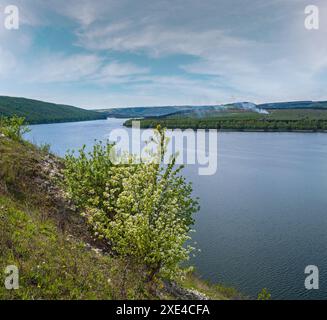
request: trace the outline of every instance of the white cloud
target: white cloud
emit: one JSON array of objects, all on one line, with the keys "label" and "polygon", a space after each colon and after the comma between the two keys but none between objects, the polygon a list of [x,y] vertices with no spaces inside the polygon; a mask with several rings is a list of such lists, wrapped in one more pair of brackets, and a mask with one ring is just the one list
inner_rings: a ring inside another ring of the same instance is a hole
[{"label": "white cloud", "polygon": [[14,72],[14,69],[16,65],[16,62],[14,56],[9,52],[4,49],[0,47],[0,78],[4,77],[5,78],[9,75]]},{"label": "white cloud", "polygon": [[[150,104],[219,103],[233,100],[251,100],[255,102],[278,100],[305,99],[326,99],[325,88],[327,84],[327,44],[326,40],[327,22],[327,3],[322,0],[313,0],[321,9],[321,31],[309,33],[304,27],[304,9],[307,4],[306,0],[239,0],[173,1],[159,0],[150,2],[146,0],[130,1],[92,0],[82,0],[77,3],[73,0],[44,1],[40,0],[15,0],[20,5],[24,28],[14,41],[27,42],[17,50],[13,45],[0,51],[0,58],[10,55],[12,60],[20,63],[17,68],[24,76],[19,77],[37,83],[49,83],[88,82],[110,90],[112,84],[121,84],[121,93],[107,93],[105,101],[110,97],[115,105],[152,103]],[[53,52],[46,54],[47,47],[35,56],[33,64],[21,53],[32,47],[30,29],[40,28],[45,25],[55,28],[59,23],[61,28],[67,28],[76,38],[69,49],[80,50],[80,54],[65,53],[59,43],[60,53]],[[189,55],[193,62],[183,62],[165,77],[155,74],[155,69],[135,65],[132,60],[126,63],[126,57],[135,55],[140,59],[147,57],[159,63],[163,57]],[[85,97],[92,105],[103,100],[94,94]],[[2,76],[9,72],[8,64],[0,61],[0,72]],[[117,57],[117,52],[128,53],[122,63]],[[110,55],[116,53],[114,62]],[[75,99],[79,102],[79,96],[76,92]],[[67,98],[74,99],[73,93]]]},{"label": "white cloud", "polygon": [[[180,66],[187,72],[194,74],[217,76],[224,81],[226,86],[234,90],[235,94],[240,93],[239,97],[247,96],[256,101],[299,99],[305,98],[310,99],[320,98],[322,87],[326,85],[326,65],[327,47],[326,42],[322,37],[326,35],[327,26],[322,25],[323,30],[318,34],[307,34],[304,25],[304,15],[305,1],[291,1],[286,4],[282,1],[250,2],[243,1],[242,4],[231,6],[224,1],[223,12],[219,11],[220,7],[209,0],[206,6],[203,2],[199,12],[200,18],[192,20],[187,19],[187,15],[193,16],[192,7],[196,7],[193,1],[184,12],[179,11],[179,2],[171,6],[182,14],[177,24],[173,16],[169,19],[166,13],[156,12],[156,20],[148,17],[154,10],[153,6],[143,12],[143,17],[136,18],[135,14],[128,19],[119,16],[119,19],[109,19],[110,22],[95,24],[79,31],[79,45],[91,50],[100,51],[115,51],[140,53],[159,58],[166,55],[182,54],[197,57],[198,61],[191,64],[184,64]],[[327,4],[318,0],[322,16]],[[226,16],[235,18],[238,24],[231,21],[226,21]],[[325,71],[324,81],[316,76]],[[204,9],[208,16],[200,16]],[[216,24],[212,23],[214,15],[216,19]],[[208,85],[209,81],[203,81],[203,85]]]},{"label": "white cloud", "polygon": [[94,79],[101,82],[116,83],[126,83],[132,81],[134,76],[146,74],[150,72],[150,68],[140,67],[131,63],[120,63],[115,61],[104,65],[98,73],[94,75]]},{"label": "white cloud", "polygon": [[181,28],[172,28],[168,26],[142,26],[139,28],[135,27],[133,23],[125,21],[117,24],[111,24],[104,27],[95,27],[82,31],[78,33],[80,45],[88,49],[95,50],[110,50],[136,52],[144,52],[152,56],[161,56],[173,54],[181,54],[192,55],[200,57],[216,56],[219,52],[226,52],[229,50],[239,50],[253,47],[255,43],[251,41],[234,37],[230,37],[220,30],[189,30]]},{"label": "white cloud", "polygon": [[[57,54],[46,54],[44,53],[39,55],[38,59],[32,64],[24,65],[20,66],[20,79],[24,79],[23,81],[30,83],[48,84],[55,83],[90,83],[94,84],[119,83],[127,83],[137,81],[134,77],[140,75],[144,75],[150,72],[149,68],[141,67],[131,63],[121,63],[117,61],[109,61],[94,54],[79,54],[67,55],[63,53]],[[37,71],[32,74],[30,71],[32,69]]]},{"label": "white cloud", "polygon": [[[32,82],[62,82],[81,81],[86,79],[91,75],[95,74],[99,69],[101,65],[102,61],[98,56],[94,55],[84,55],[80,54],[68,56],[66,56],[63,54],[52,54],[42,57],[37,61],[37,65],[32,66],[37,71],[27,79]],[[28,72],[26,69],[26,73]]]}]

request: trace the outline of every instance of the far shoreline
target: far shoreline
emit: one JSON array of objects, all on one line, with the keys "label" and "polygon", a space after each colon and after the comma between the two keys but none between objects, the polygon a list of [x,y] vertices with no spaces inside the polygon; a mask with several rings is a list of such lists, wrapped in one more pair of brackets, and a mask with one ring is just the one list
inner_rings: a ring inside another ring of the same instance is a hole
[{"label": "far shoreline", "polygon": [[[271,129],[266,129],[268,130],[260,129],[227,129],[205,128],[196,128],[188,127],[190,128],[171,127],[167,126],[169,127],[164,127],[170,130],[183,130],[181,131],[189,130],[203,130],[207,131],[211,130],[215,130],[218,132],[229,133],[227,132],[233,133],[231,132],[246,133],[327,133],[327,130],[316,130],[312,129],[312,130],[308,129],[304,130],[293,130]],[[141,126],[140,130],[141,129],[154,129],[154,126],[144,127]],[[128,124],[124,123],[123,126],[128,128],[132,128],[132,126]],[[160,123],[157,124],[160,125]]]},{"label": "far shoreline", "polygon": [[[216,130],[217,132],[228,133],[268,133],[327,133],[327,130],[322,130],[320,129],[316,130],[312,129],[312,130],[308,129],[304,130],[294,130],[272,129],[227,129],[205,128],[193,128],[191,127],[187,128],[173,127],[165,126],[169,130],[183,130],[181,131],[190,130],[203,130],[207,131],[212,130]],[[74,123],[105,120],[115,119],[120,120],[126,120],[122,125],[127,128],[131,128],[133,127],[125,122],[134,120],[132,121],[144,120],[142,119],[136,119],[117,117],[107,117],[107,118],[87,120],[73,120],[67,121],[45,122],[27,122],[27,124],[32,126],[37,125],[48,125],[55,124]],[[141,126],[140,129],[154,129],[154,126],[144,127]]]}]

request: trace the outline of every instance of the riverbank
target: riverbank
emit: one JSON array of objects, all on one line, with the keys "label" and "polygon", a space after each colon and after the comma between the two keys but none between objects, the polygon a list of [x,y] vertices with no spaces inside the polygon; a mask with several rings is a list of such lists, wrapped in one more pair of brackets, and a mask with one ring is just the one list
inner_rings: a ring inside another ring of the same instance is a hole
[{"label": "riverbank", "polygon": [[[179,129],[184,130],[191,129],[195,130],[200,129],[208,130],[213,129],[222,132],[286,132],[309,133],[318,132],[327,133],[327,120],[312,120],[308,122],[305,122],[301,120],[266,121],[260,120],[217,120],[211,119],[206,121],[199,119],[191,121],[186,120],[166,119],[140,119],[140,128],[145,129],[157,127],[159,125],[168,129]],[[124,122],[124,127],[132,127],[132,124],[135,119],[130,119]]]},{"label": "riverbank", "polygon": [[[267,109],[264,114],[258,112],[242,111],[217,112],[213,111],[201,114],[193,112],[193,113],[159,117],[143,118],[140,122],[141,128],[153,128],[158,125],[171,129],[215,129],[219,131],[226,132],[230,131],[237,132],[327,132],[327,109]],[[133,120],[129,120],[125,122],[125,126],[130,127]]]},{"label": "riverbank", "polygon": [[303,130],[295,129],[250,129],[252,128],[246,129],[232,128],[228,129],[224,129],[220,128],[218,129],[214,126],[210,127],[200,126],[170,125],[166,123],[158,122],[154,122],[150,124],[145,124],[143,119],[135,119],[131,120],[127,120],[123,125],[128,128],[132,128],[132,121],[140,121],[141,125],[140,126],[141,129],[151,129],[155,128],[159,125],[163,126],[168,129],[175,130],[173,129],[188,130],[188,129],[195,130],[201,129],[207,131],[212,129],[218,132],[222,132],[226,133],[230,132],[261,133],[318,133],[327,133],[327,129],[307,129]]},{"label": "riverbank", "polygon": [[19,142],[11,140],[1,134],[0,139],[0,204],[1,212],[0,227],[1,231],[0,244],[1,257],[0,266],[2,270],[8,265],[15,265],[19,267],[21,277],[19,290],[9,291],[0,286],[0,299],[155,299],[238,299],[242,296],[234,290],[208,284],[189,273],[184,280],[177,283],[167,282],[162,279],[162,283],[155,292],[150,292],[137,271],[130,268],[127,274],[127,282],[123,272],[125,265],[124,259],[112,256],[104,244],[93,238],[84,220],[79,214],[74,205],[66,197],[61,187],[63,161],[49,153],[47,148],[40,148],[26,142]]}]

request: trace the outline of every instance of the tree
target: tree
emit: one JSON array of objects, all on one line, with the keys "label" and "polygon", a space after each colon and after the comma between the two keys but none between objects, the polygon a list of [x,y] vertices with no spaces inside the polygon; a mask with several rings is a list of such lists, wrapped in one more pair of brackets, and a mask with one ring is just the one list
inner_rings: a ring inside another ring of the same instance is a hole
[{"label": "tree", "polygon": [[15,115],[11,117],[4,117],[0,118],[0,129],[3,134],[9,138],[10,138],[16,141],[22,141],[23,135],[29,132],[30,130],[28,126],[26,125],[24,117],[19,117]]},{"label": "tree", "polygon": [[[157,148],[155,152],[149,152],[148,159],[135,163],[135,157],[129,157],[127,162],[125,158],[122,164],[115,165],[108,160],[103,152],[96,152],[94,157],[86,160],[84,151],[75,161],[72,157],[68,157],[66,173],[69,189],[76,199],[81,191],[81,200],[86,193],[84,188],[77,188],[73,191],[74,181],[80,174],[82,167],[92,168],[94,173],[100,171],[108,178],[105,185],[101,182],[105,180],[100,179],[101,183],[92,189],[94,202],[87,200],[84,213],[96,236],[107,241],[114,252],[145,267],[148,281],[152,280],[158,275],[173,279],[183,273],[179,263],[188,259],[193,248],[185,244],[190,238],[191,227],[194,223],[193,215],[198,209],[198,202],[192,199],[192,188],[181,175],[182,166],[175,166],[176,159],[174,155],[169,159],[168,164],[164,164],[168,140],[165,135],[165,130],[158,127],[151,142],[156,144]],[[95,150],[99,150],[99,145],[95,145]],[[91,178],[92,186],[95,178]],[[81,184],[87,186],[87,181]],[[88,168],[85,172],[91,172]]]}]

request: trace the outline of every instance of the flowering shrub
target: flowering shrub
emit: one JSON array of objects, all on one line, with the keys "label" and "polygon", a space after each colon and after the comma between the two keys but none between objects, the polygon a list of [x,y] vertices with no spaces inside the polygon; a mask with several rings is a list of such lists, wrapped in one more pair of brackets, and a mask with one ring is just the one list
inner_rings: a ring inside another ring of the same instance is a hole
[{"label": "flowering shrub", "polygon": [[188,259],[189,255],[193,248],[184,244],[190,239],[190,233],[193,222],[193,215],[198,209],[198,202],[191,197],[192,188],[180,174],[182,167],[175,166],[175,157],[172,157],[168,165],[163,165],[163,161],[166,150],[167,142],[164,130],[158,127],[152,142],[156,143],[158,147],[156,152],[149,153],[149,158],[136,164],[130,156],[128,163],[115,165],[109,160],[114,146],[98,144],[94,147],[93,153],[86,155],[84,149],[80,150],[79,157],[67,156],[65,176],[69,194],[77,201],[96,236],[109,242],[114,252],[133,261],[145,267],[148,279],[152,280],[157,274],[169,278],[174,278],[181,275],[180,263]]},{"label": "flowering shrub", "polygon": [[112,170],[112,165],[111,156],[113,149],[113,145],[108,143],[104,145],[102,142],[98,142],[93,148],[92,152],[87,153],[85,145],[78,151],[78,155],[76,158],[74,151],[67,154],[65,160],[65,168],[64,173],[65,183],[68,193],[78,207],[83,208],[97,208],[103,210],[105,209],[104,202],[106,200],[105,193],[108,184],[111,180]]}]

